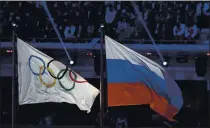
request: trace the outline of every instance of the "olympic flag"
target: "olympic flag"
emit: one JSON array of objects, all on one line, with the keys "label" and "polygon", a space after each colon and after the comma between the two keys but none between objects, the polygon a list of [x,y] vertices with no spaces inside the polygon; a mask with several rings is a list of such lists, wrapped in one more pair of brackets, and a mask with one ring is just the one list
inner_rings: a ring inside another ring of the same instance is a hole
[{"label": "olympic flag", "polygon": [[38,50],[26,43],[20,39],[17,39],[17,43],[18,65],[18,71],[19,93],[19,105],[28,104],[38,103],[51,102],[66,102],[72,104],[76,104],[80,110],[87,110],[89,113],[96,97],[100,91],[90,84],[82,77],[60,62],[55,60],[47,55]]},{"label": "olympic flag", "polygon": [[149,104],[151,109],[152,109],[164,117],[171,121],[174,121],[173,117],[178,113],[183,104],[182,93],[180,89],[176,83],[167,73],[160,65],[149,59],[126,47],[120,44],[107,36],[105,36],[106,54],[107,68],[108,90],[108,106],[119,106],[136,105]]}]

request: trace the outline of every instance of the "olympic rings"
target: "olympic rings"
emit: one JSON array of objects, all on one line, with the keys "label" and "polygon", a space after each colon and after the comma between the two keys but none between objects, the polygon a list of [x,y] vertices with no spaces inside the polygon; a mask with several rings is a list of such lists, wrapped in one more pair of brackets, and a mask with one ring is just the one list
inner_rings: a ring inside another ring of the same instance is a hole
[{"label": "olympic rings", "polygon": [[[29,58],[29,67],[31,71],[34,75],[39,76],[39,79],[41,83],[45,86],[49,88],[54,86],[56,85],[56,81],[57,79],[59,84],[64,90],[69,91],[70,91],[75,88],[75,83],[84,83],[88,81],[78,81],[77,78],[77,74],[72,70],[68,68],[68,67],[67,65],[65,69],[60,69],[62,70],[58,73],[57,77],[54,73],[53,70],[49,67],[52,62],[57,60],[53,60],[55,59],[49,61],[47,64],[47,67],[46,66],[46,65],[43,59],[37,56],[31,55]],[[44,65],[40,67],[39,73],[34,72],[31,67],[31,60],[33,57],[39,59],[43,64]],[[73,86],[70,88],[69,89],[64,86],[61,82],[60,80],[64,77],[68,70],[69,72],[69,77],[73,82]],[[50,76],[54,78],[53,82],[48,84],[49,83],[45,83],[42,78],[42,76],[45,72],[47,68],[47,70],[49,72]],[[73,73],[73,77],[72,75]]]},{"label": "olympic rings", "polygon": [[[60,78],[59,75],[57,77],[50,72],[49,73],[52,77],[59,80],[62,79],[68,70],[68,66],[66,66],[66,68],[62,75],[61,76]],[[47,65],[47,71],[51,62],[52,64],[52,62],[57,60],[54,59],[50,61],[49,61]],[[59,73],[60,73],[60,72],[59,71]]]},{"label": "olympic rings", "polygon": [[[50,88],[54,86],[55,86],[56,82],[56,80],[55,78],[53,82],[48,84],[43,81],[41,73],[43,68],[45,67],[41,66],[40,68],[40,72],[39,77],[41,83],[47,87]],[[51,70],[53,69],[47,68],[49,72],[50,73],[51,72],[54,76],[54,72]]]},{"label": "olympic rings", "polygon": [[[72,87],[68,89],[64,87],[60,80],[58,80],[59,83],[62,88],[66,91],[70,91],[75,88],[75,82],[73,80],[73,86]],[[58,78],[59,76],[62,72],[65,72],[65,69],[62,69],[58,74]],[[75,79],[77,77],[75,74]]]},{"label": "olympic rings", "polygon": [[45,72],[46,68],[44,60],[37,56],[31,55],[28,60],[29,62],[29,67],[31,71],[34,75],[39,76],[40,74],[40,73],[36,73],[32,70],[31,65],[31,60],[33,57],[39,59],[43,64],[44,68],[42,72],[41,71],[41,75],[43,75]]}]

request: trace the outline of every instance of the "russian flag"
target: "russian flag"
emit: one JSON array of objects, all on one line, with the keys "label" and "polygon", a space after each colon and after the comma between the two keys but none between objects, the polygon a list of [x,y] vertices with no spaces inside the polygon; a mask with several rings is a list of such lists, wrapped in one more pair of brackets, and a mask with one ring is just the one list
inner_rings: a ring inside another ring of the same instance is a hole
[{"label": "russian flag", "polygon": [[121,106],[136,105],[149,104],[151,109],[155,111],[160,115],[166,118],[171,121],[175,121],[173,118],[179,111],[183,104],[182,93],[180,89],[176,83],[167,73],[160,65],[149,59],[130,49],[119,43],[107,36],[105,36],[106,56],[107,68],[108,90],[108,107],[115,106]]}]

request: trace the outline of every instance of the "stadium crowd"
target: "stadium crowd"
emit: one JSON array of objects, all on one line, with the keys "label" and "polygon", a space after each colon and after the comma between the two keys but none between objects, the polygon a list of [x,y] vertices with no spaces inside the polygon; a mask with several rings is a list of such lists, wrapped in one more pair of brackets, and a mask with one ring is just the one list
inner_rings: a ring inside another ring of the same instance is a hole
[{"label": "stadium crowd", "polygon": [[[85,1],[87,2],[75,1],[66,1],[64,2],[47,2],[50,11],[58,29],[64,39],[83,39],[99,37],[100,33],[100,24],[105,22],[106,34],[120,41],[128,39],[135,39],[144,43],[150,42],[150,40],[144,28],[136,16],[130,3],[117,1],[95,2]],[[155,40],[161,40],[164,44],[164,40],[170,43],[179,40],[181,43],[198,43],[194,40],[199,40],[201,41],[208,40],[209,36],[209,22],[208,22],[210,13],[209,2],[200,1],[198,2],[190,1],[186,2],[170,1],[159,1],[157,2],[143,1],[141,2],[137,2],[140,12],[151,33]],[[17,32],[18,36],[24,39],[48,39],[57,37],[49,20],[40,2],[16,2],[2,1],[0,4],[0,38],[6,38],[11,37],[12,29],[11,24],[15,22],[18,27]]]},{"label": "stadium crowd", "polygon": [[[209,25],[208,21],[210,13],[209,10],[209,2],[195,2],[193,1],[189,2],[179,1],[181,2],[175,1],[161,1],[155,2],[143,1],[137,3],[139,7],[140,13],[144,21],[147,25],[151,33],[155,40],[194,40],[204,38],[199,36],[204,36],[208,35],[209,31]],[[108,34],[112,34],[114,38],[118,38],[118,40],[130,39],[134,39],[149,40],[149,37],[142,25],[135,15],[135,14],[131,5],[129,2],[106,2],[106,13],[105,20],[108,26],[109,30]]]},{"label": "stadium crowd", "polygon": [[[103,11],[102,6],[103,8],[103,2],[88,2],[69,2],[47,2],[49,9],[56,24],[56,26],[59,30],[63,38],[89,38],[96,37],[98,33],[97,34],[97,29],[98,29],[103,19],[102,13]],[[56,33],[55,33],[47,15],[46,14],[44,9],[39,2],[12,2],[6,1],[8,2],[1,2],[1,11],[2,15],[1,19],[1,26],[2,30],[1,33],[1,37],[11,37],[12,27],[11,25],[14,21],[17,25],[17,30],[18,36],[27,39],[44,38],[42,39],[52,38],[56,38]]]}]

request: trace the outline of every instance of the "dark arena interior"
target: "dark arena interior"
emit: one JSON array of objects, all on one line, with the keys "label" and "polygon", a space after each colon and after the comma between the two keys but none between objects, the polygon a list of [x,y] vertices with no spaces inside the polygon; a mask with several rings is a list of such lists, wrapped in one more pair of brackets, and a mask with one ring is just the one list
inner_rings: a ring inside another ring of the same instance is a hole
[{"label": "dark arena interior", "polygon": [[[74,63],[71,67],[91,84],[100,90],[100,66],[102,61],[100,58],[101,24],[104,24],[104,34],[152,60],[164,67],[176,82],[181,90],[183,99],[183,104],[175,118],[177,122],[170,122],[151,109],[149,105],[134,105],[114,107],[108,107],[107,70],[106,57],[104,54],[104,70],[105,76],[103,85],[104,99],[104,127],[117,128],[116,124],[118,117],[126,117],[128,128],[157,127],[177,127],[190,128],[194,127],[201,128],[210,128],[210,62],[210,2],[206,1],[140,1],[134,2],[145,25],[140,22],[139,17],[134,10],[131,2],[122,1],[67,1],[63,2],[51,1],[46,1],[49,13],[45,9],[43,3],[39,1],[34,2],[28,1],[0,1],[0,100],[0,127],[11,128],[12,120],[15,119],[15,128],[21,128],[40,127],[40,120],[50,115],[54,115],[51,122],[53,127],[60,128],[65,127],[80,128],[90,128],[94,127],[99,128],[100,96],[97,96],[89,113],[82,111],[74,104],[50,102],[46,103],[42,103],[18,105],[18,77],[15,78],[15,84],[12,84],[13,78],[12,61],[14,56],[12,47],[14,32],[16,37],[26,42],[53,58],[63,63],[69,62],[61,44],[62,39]],[[160,54],[167,63],[161,63]],[[149,36],[145,26],[147,26],[150,36]],[[11,105],[15,105],[15,115],[14,110]],[[50,20],[54,20],[54,25]],[[15,24],[15,27],[11,24]]]}]

